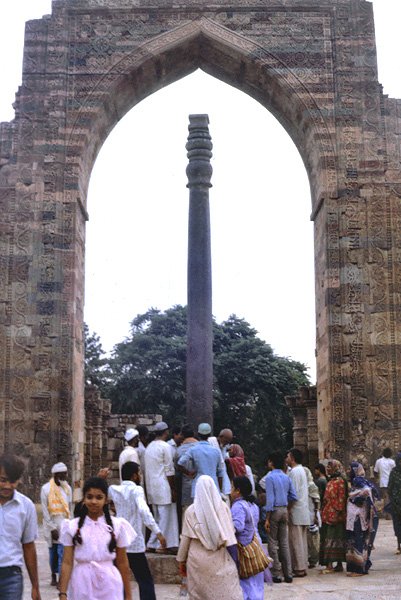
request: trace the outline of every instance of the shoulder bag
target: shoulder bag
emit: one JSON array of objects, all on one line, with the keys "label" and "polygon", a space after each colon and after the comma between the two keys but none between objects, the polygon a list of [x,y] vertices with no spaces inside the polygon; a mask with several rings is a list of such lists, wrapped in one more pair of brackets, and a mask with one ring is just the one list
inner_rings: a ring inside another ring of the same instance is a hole
[{"label": "shoulder bag", "polygon": [[264,552],[256,534],[256,530],[252,513],[251,516],[255,532],[252,540],[248,545],[244,545],[237,541],[238,551],[239,575],[241,579],[246,579],[264,571],[268,566],[270,564],[271,560]]}]

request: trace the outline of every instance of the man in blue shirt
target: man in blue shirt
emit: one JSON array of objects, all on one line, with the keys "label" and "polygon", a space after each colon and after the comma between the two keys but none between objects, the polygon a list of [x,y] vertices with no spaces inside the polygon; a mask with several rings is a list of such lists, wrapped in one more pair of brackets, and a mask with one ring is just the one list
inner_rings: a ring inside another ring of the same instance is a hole
[{"label": "man in blue shirt", "polygon": [[37,537],[37,518],[34,504],[30,499],[16,490],[24,469],[24,464],[15,457],[2,455],[0,459],[0,596],[1,600],[22,600],[23,594],[23,582],[22,567],[24,562],[32,584],[31,600],[40,600],[37,565],[37,555],[34,541]]},{"label": "man in blue shirt", "polygon": [[[200,441],[189,449],[177,462],[178,469],[189,476],[193,476],[191,495],[195,497],[195,488],[197,479],[202,475],[209,475],[214,481],[219,492],[222,487],[222,482],[223,472],[220,452],[209,444],[208,439],[212,431],[211,426],[207,423],[201,423],[198,428],[198,433]],[[193,467],[193,471],[188,470]]]},{"label": "man in blue shirt", "polygon": [[279,583],[283,582],[280,576],[280,566],[279,555],[281,558],[281,565],[285,582],[292,583],[292,569],[288,535],[288,506],[297,500],[297,496],[291,480],[284,472],[284,455],[278,452],[274,452],[268,458],[268,466],[270,470],[265,479],[266,491],[266,515],[265,528],[267,533],[269,554],[274,560],[272,569],[273,583]]}]

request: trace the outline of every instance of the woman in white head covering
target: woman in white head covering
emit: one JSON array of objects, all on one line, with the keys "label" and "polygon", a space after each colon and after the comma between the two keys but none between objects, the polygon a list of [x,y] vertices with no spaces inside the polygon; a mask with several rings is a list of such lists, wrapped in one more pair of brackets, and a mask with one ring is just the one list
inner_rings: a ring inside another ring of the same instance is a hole
[{"label": "woman in white head covering", "polygon": [[229,508],[222,500],[211,477],[204,475],[197,480],[194,502],[186,511],[183,526],[180,545],[177,556],[182,576],[187,576],[187,582],[190,600],[243,600],[236,564],[227,549],[236,545],[236,538]]}]

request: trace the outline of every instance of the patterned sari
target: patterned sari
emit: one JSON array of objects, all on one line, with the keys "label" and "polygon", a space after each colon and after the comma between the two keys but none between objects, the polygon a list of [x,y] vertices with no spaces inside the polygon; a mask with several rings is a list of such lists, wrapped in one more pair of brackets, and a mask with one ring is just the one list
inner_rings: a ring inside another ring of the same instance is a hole
[{"label": "patterned sari", "polygon": [[320,547],[319,560],[320,564],[326,566],[334,562],[340,563],[345,561],[345,542],[346,536],[345,531],[346,511],[346,507],[348,491],[348,485],[343,474],[342,464],[339,461],[333,460],[331,461],[333,472],[328,481],[324,495],[321,515],[322,517],[322,525],[320,533]]},{"label": "patterned sari", "polygon": [[377,511],[374,504],[374,500],[378,498],[378,493],[374,485],[365,478],[365,472],[362,465],[356,461],[351,464],[351,488],[347,505],[347,549],[346,554],[347,572],[359,575],[363,575],[367,574],[372,564],[370,557],[378,527],[378,518]]}]

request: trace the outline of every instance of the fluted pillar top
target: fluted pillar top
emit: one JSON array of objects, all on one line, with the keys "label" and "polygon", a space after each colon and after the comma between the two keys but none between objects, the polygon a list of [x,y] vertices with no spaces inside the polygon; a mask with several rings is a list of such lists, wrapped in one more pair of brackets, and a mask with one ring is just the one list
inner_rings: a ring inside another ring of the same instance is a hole
[{"label": "fluted pillar top", "polygon": [[209,124],[209,118],[207,114],[193,114],[189,116],[189,125],[188,127],[189,133],[186,146],[189,162],[186,171],[188,179],[187,188],[198,187],[211,187],[212,167],[210,163],[213,145],[211,139],[208,126]]}]

